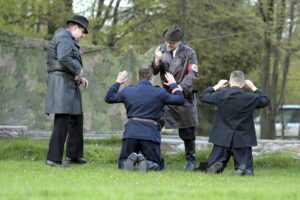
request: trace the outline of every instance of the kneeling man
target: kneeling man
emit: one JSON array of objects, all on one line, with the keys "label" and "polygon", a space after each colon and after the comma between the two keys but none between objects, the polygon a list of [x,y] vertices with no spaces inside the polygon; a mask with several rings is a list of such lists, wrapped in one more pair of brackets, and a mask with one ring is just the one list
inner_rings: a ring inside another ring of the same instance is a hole
[{"label": "kneeling man", "polygon": [[170,86],[170,91],[152,85],[153,79],[153,71],[149,68],[143,68],[139,70],[139,83],[132,86],[125,87],[122,91],[118,92],[120,85],[127,81],[127,72],[123,71],[119,73],[115,83],[111,86],[104,100],[108,103],[124,103],[127,113],[128,122],[125,125],[125,130],[123,134],[122,147],[119,159],[119,169],[132,170],[137,167],[139,171],[154,170],[162,170],[164,167],[164,163],[161,154],[160,144],[161,140],[159,125],[157,122],[161,117],[164,105],[184,105],[184,99],[182,90],[176,83],[174,77],[170,73],[166,73],[165,77],[167,81],[166,85]]},{"label": "kneeling man", "polygon": [[[251,80],[245,80],[243,71],[233,71],[230,76],[230,80],[221,80],[213,87],[209,87],[200,95],[200,99],[202,102],[212,104],[217,106],[217,113],[209,139],[209,142],[213,143],[214,145],[211,156],[209,160],[207,172],[214,173],[221,173],[232,155],[234,159],[234,165],[236,172],[232,175],[253,175],[253,169],[252,146],[256,146],[257,142],[252,113],[257,108],[262,108],[268,106],[270,102],[267,96],[253,84]],[[244,86],[253,92],[247,92],[242,89]],[[230,88],[222,89],[226,87],[229,83]]]}]

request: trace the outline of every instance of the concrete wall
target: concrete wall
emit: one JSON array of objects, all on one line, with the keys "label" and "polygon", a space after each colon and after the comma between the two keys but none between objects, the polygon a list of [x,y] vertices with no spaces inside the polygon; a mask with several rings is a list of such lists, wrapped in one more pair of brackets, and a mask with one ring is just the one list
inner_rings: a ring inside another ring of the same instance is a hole
[{"label": "concrete wall", "polygon": [[[5,125],[24,125],[28,126],[30,130],[51,130],[53,121],[51,116],[44,115],[44,106],[47,75],[46,71],[47,41],[21,37],[5,31],[0,30],[0,90],[1,94],[0,103],[0,124]],[[126,121],[124,105],[109,105],[104,102],[104,97],[110,85],[114,82],[118,72],[121,70],[126,70],[130,72],[131,81],[127,84],[133,84],[137,82],[136,75],[139,65],[150,63],[151,56],[143,55],[138,55],[130,48],[125,54],[115,57],[107,48],[99,46],[82,46],[85,75],[90,82],[90,87],[86,90],[82,90],[84,114],[84,128],[87,132],[92,130],[98,133],[103,133],[112,132],[123,129],[123,125]]]}]

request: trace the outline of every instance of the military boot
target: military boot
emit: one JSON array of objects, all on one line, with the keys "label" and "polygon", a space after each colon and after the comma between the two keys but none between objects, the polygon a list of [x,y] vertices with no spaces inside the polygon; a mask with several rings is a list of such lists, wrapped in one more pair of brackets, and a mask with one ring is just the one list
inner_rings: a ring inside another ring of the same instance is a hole
[{"label": "military boot", "polygon": [[195,140],[186,140],[184,141],[185,147],[185,154],[187,162],[186,163],[184,167],[185,170],[194,170],[195,166],[196,159],[195,156]]}]

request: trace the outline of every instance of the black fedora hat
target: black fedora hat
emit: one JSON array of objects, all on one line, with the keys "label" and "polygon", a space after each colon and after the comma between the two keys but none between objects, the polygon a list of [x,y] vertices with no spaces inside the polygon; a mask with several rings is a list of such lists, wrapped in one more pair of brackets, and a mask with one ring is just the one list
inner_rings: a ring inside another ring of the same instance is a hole
[{"label": "black fedora hat", "polygon": [[68,20],[67,23],[68,24],[71,22],[78,24],[84,28],[85,29],[85,33],[88,34],[88,29],[89,21],[83,16],[79,15],[75,15],[72,19]]},{"label": "black fedora hat", "polygon": [[168,28],[168,29],[164,31],[163,35],[163,39],[166,41],[173,42],[177,42],[182,40],[184,35],[183,31],[176,25],[173,25]]}]

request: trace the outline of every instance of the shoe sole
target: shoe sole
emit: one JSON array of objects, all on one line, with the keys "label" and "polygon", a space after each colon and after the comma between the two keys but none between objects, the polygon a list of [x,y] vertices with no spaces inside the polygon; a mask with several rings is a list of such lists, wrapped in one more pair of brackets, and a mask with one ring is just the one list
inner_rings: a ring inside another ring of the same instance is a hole
[{"label": "shoe sole", "polygon": [[133,153],[129,155],[129,156],[124,163],[124,170],[131,171],[135,170],[134,169],[134,163],[135,163],[137,158],[137,154],[133,154]]},{"label": "shoe sole", "polygon": [[52,167],[62,167],[67,168],[65,167],[70,167],[70,165],[65,163],[59,164],[52,163],[48,163],[46,162],[45,164]]},{"label": "shoe sole", "polygon": [[212,165],[212,166],[207,169],[207,173],[220,173],[220,171],[223,167],[223,164],[220,162],[218,162]]},{"label": "shoe sole", "polygon": [[145,172],[147,171],[146,157],[145,159],[144,155],[140,154],[138,154],[137,161],[137,165],[138,165],[137,167],[138,171]]},{"label": "shoe sole", "polygon": [[146,160],[141,160],[138,164],[138,171],[145,172],[147,171]]}]

